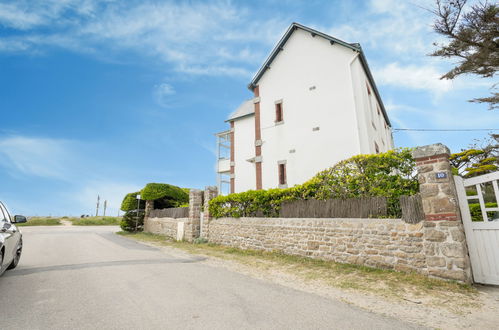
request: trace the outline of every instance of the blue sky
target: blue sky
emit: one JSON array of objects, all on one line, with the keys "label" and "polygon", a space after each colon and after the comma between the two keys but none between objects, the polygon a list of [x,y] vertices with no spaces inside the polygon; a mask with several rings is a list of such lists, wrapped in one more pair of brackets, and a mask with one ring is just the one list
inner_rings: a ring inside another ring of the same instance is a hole
[{"label": "blue sky", "polygon": [[[431,7],[432,1],[375,0],[371,1],[215,1],[205,2],[81,0],[0,1],[0,199],[6,202],[14,213],[30,215],[77,215],[94,212],[96,194],[109,201],[109,214],[116,214],[124,194],[141,188],[148,182],[165,182],[185,187],[201,188],[215,183],[215,141],[213,133],[227,129],[224,119],[243,100],[252,96],[245,87],[287,27],[294,21],[312,27],[346,41],[361,42],[394,128],[499,128],[499,114],[487,110],[487,106],[466,102],[470,98],[487,95],[492,81],[465,76],[453,81],[442,81],[437,78],[450,67],[451,62],[426,56],[433,49],[432,42],[444,41],[431,30],[432,15],[421,7]],[[446,144],[454,151],[467,146],[473,139],[485,137],[487,132],[415,132],[405,133],[394,133],[396,146],[414,146],[439,142]]]}]

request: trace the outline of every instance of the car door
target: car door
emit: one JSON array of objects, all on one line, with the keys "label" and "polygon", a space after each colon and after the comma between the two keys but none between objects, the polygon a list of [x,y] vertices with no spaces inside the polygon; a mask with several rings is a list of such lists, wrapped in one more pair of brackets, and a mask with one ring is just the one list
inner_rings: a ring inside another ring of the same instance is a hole
[{"label": "car door", "polygon": [[5,251],[3,263],[5,265],[9,265],[12,260],[14,255],[14,251],[17,245],[18,235],[17,229],[15,225],[11,223],[11,219],[10,215],[2,203],[0,201],[0,235],[4,236],[4,241]]}]

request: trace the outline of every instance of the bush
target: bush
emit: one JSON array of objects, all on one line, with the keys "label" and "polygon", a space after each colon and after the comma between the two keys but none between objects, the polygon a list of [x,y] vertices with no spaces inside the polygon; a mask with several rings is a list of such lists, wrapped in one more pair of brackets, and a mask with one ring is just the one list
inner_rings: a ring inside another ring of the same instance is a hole
[{"label": "bush", "polygon": [[[481,211],[480,204],[478,203],[469,203],[469,208],[471,216],[472,221],[483,221],[482,213]],[[492,211],[488,212],[487,211],[487,216],[489,219],[494,218],[496,217],[498,212]],[[492,208],[497,207],[497,203],[485,203],[485,207],[488,208]]]},{"label": "bush", "polygon": [[415,165],[410,149],[402,149],[374,155],[359,155],[340,162],[334,166],[319,173],[310,180],[301,185],[285,189],[275,189],[250,191],[224,196],[219,196],[210,201],[210,214],[216,217],[249,217],[253,216],[278,217],[282,202],[289,200],[312,199],[324,200],[329,199],[343,199],[359,197],[375,197],[380,196],[387,197],[388,203],[388,215],[400,218],[401,214],[399,199],[400,195],[412,195],[418,192],[419,186],[416,176]]},{"label": "bush", "polygon": [[178,207],[183,204],[188,203],[189,199],[189,194],[187,189],[167,184],[161,183],[148,183],[141,191],[141,198],[144,200],[154,200],[154,209],[160,209]]},{"label": "bush", "polygon": [[[141,192],[134,192],[126,195],[123,200],[120,209],[125,212],[135,210],[137,209],[137,195],[141,194],[139,193]],[[145,207],[145,201],[141,199],[139,203],[139,209],[144,209]]]},{"label": "bush", "polygon": [[121,229],[125,231],[132,232],[136,232],[143,231],[144,223],[144,218],[145,212],[142,210],[133,210],[131,211],[127,211],[123,217],[120,224]]}]

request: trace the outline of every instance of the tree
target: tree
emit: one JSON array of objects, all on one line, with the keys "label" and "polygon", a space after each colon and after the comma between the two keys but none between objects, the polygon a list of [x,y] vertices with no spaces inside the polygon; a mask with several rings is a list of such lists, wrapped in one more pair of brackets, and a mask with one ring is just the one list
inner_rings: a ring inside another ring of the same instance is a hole
[{"label": "tree", "polygon": [[[451,70],[441,77],[441,79],[452,79],[463,74],[474,74],[486,78],[494,77],[499,66],[499,5],[485,1],[473,5],[465,12],[465,7],[467,0],[436,0],[436,8],[432,12],[437,16],[434,22],[433,29],[438,33],[450,39],[448,44],[433,43],[439,48],[430,55],[440,57],[458,59],[458,64]],[[492,96],[472,99],[471,102],[488,103],[491,110],[499,107],[499,96],[496,83],[491,88]]]},{"label": "tree", "polygon": [[451,154],[450,159],[454,174],[463,176],[464,177],[471,177],[488,173],[499,170],[499,145],[493,138],[482,141],[477,141],[470,145],[469,149],[463,149],[462,152]]}]

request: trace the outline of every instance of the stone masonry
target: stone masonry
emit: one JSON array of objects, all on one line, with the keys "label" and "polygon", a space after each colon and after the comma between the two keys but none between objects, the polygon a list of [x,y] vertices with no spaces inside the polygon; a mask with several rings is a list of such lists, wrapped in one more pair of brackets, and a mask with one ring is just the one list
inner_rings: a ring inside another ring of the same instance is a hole
[{"label": "stone masonry", "polygon": [[200,231],[200,219],[203,206],[203,198],[204,194],[203,191],[195,189],[191,189],[189,193],[189,216],[188,221],[185,225],[185,233],[184,238],[191,243],[194,239],[199,237]]},{"label": "stone masonry", "polygon": [[471,282],[471,272],[470,263],[463,226],[460,214],[456,189],[449,160],[450,150],[442,144],[434,144],[417,148],[413,153],[415,160],[425,216],[424,227],[424,252],[427,258],[428,274],[432,276],[457,280],[465,282]]},{"label": "stone masonry", "polygon": [[218,191],[217,187],[213,186],[212,186],[205,187],[203,202],[204,202],[203,207],[203,222],[202,226],[201,235],[200,236],[206,239],[210,238],[209,237],[209,231],[208,229],[211,218],[209,211],[209,201],[214,198],[218,196]]},{"label": "stone masonry", "polygon": [[[412,271],[438,278],[455,280],[463,282],[471,282],[471,272],[465,237],[458,206],[456,191],[449,162],[449,150],[442,143],[418,148],[413,153],[416,163],[425,219],[415,224],[406,223],[399,219],[338,219],[264,218],[228,218],[210,219],[208,202],[218,194],[215,187],[207,187],[204,192],[199,190],[190,190],[189,219],[146,219],[146,231],[164,234],[175,238],[178,222],[185,222],[185,239],[190,242],[201,235],[210,242],[239,248],[272,251],[280,251],[284,253],[347,263],[405,271]],[[204,210],[203,227],[201,231],[200,216]]]}]

